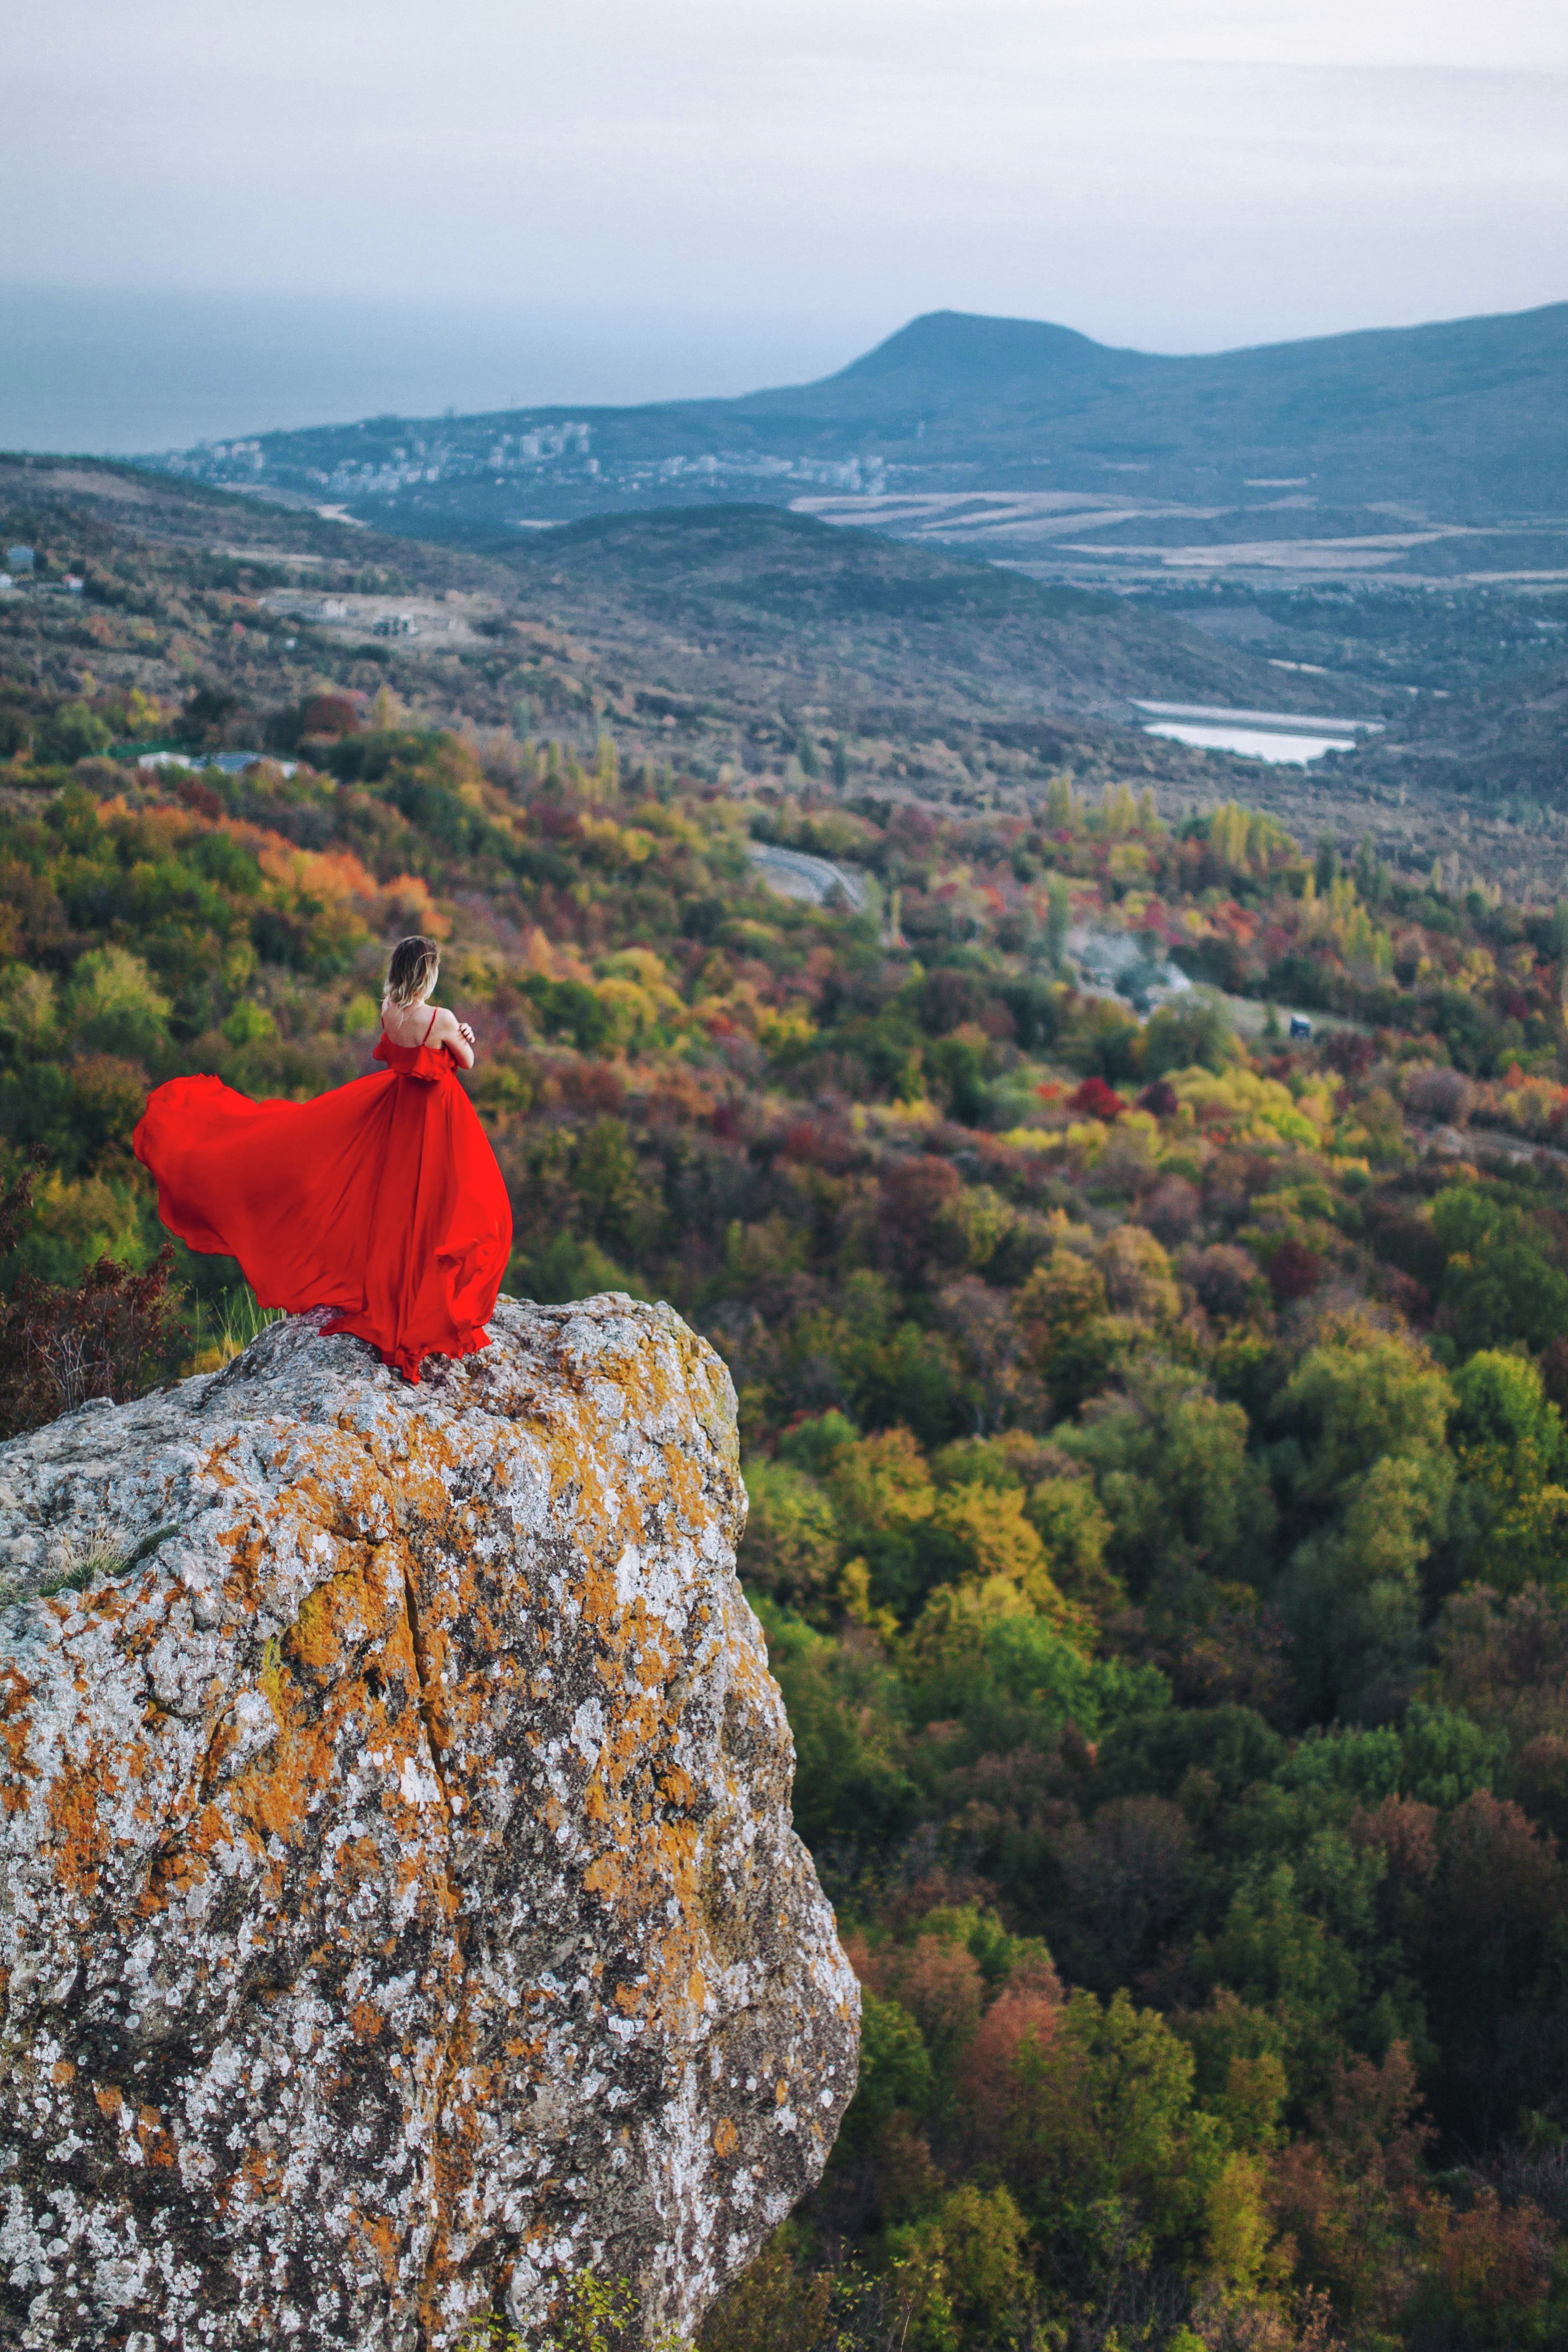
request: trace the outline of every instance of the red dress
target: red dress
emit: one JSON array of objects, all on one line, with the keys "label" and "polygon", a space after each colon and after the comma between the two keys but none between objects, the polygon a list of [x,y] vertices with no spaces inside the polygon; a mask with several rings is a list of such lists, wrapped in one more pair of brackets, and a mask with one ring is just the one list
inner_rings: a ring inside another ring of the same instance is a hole
[{"label": "red dress", "polygon": [[486,1328],[510,1256],[512,1228],[509,1197],[493,1153],[446,1049],[399,1046],[382,1034],[374,1056],[390,1066],[306,1102],[248,1099],[212,1076],[176,1078],[154,1089],[132,1138],[134,1151],[157,1180],[160,1218],[195,1251],[234,1255],[261,1305],[297,1313],[323,1306],[333,1311],[325,1330],[357,1334],[415,1383],[425,1356],[461,1357],[489,1344]]}]

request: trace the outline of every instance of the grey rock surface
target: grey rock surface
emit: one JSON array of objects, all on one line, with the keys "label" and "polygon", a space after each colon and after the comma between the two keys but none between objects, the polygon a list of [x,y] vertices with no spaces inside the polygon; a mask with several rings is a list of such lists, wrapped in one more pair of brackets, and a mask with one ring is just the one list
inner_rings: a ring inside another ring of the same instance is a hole
[{"label": "grey rock surface", "polygon": [[[0,1617],[0,2343],[32,2347],[353,2347],[353,2352],[447,2352],[491,2308],[535,2339],[566,2276],[585,2267],[636,2284],[648,2336],[687,2329],[819,2175],[856,2078],[858,1995],[809,1860],[789,1824],[792,1742],[732,1558],[743,1515],[731,1385],[719,1359],[671,1312],[612,1294],[561,1309],[500,1302],[489,1350],[411,1390],[350,1338],[321,1339],[307,1318],[275,1326],[230,1366],[126,1407],[88,1407],[0,1450],[0,1570],[26,1590]],[[84,1590],[37,1591],[94,1562]]]}]

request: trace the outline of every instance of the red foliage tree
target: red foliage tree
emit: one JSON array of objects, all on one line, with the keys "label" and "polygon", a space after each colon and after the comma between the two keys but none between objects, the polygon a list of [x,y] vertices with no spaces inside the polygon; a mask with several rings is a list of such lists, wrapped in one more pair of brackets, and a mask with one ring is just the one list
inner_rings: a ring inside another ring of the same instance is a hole
[{"label": "red foliage tree", "polygon": [[1068,1107],[1081,1115],[1090,1116],[1109,1124],[1119,1118],[1128,1108],[1126,1101],[1102,1077],[1092,1076],[1084,1080],[1068,1098]]},{"label": "red foliage tree", "polygon": [[1323,1263],[1318,1253],[1298,1239],[1291,1237],[1282,1242],[1274,1253],[1268,1265],[1268,1280],[1277,1303],[1282,1305],[1305,1297],[1316,1289],[1322,1277]]},{"label": "red foliage tree", "polygon": [[300,711],[300,732],[302,736],[343,736],[356,732],[360,724],[360,711],[355,700],[346,694],[321,693],[307,698]]},{"label": "red foliage tree", "polygon": [[950,1161],[932,1155],[918,1155],[897,1165],[882,1177],[879,1187],[884,1255],[889,1263],[910,1271],[923,1265],[937,1245],[940,1213],[959,1197],[963,1180]]}]

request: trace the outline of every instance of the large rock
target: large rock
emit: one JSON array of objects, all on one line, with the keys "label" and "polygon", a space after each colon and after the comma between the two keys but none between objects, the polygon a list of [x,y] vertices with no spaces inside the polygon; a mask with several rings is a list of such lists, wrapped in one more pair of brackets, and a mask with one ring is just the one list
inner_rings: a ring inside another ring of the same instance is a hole
[{"label": "large rock", "polygon": [[[416,1390],[305,1319],[276,1326],[228,1368],[123,1408],[90,1406],[0,1450],[0,1569],[34,1592],[0,1615],[0,2342],[26,2347],[341,2347],[374,2352],[441,2352],[493,2307],[534,2338],[565,2275],[588,2267],[637,2285],[647,2335],[687,2328],[819,2174],[856,2076],[858,1994],[809,1861],[789,1825],[790,1735],[732,1561],[743,1509],[728,1374],[674,1314],[613,1295],[559,1310],[500,1303],[489,1350]],[[99,1552],[121,1565],[46,1599],[35,1591]]]}]

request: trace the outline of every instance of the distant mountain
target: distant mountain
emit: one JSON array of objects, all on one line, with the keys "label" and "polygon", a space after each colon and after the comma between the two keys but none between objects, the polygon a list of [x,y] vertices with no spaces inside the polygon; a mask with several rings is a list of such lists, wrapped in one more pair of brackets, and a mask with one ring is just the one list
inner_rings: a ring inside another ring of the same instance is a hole
[{"label": "distant mountain", "polygon": [[[757,394],[726,406],[783,408],[798,416],[900,430],[918,409],[929,430],[960,443],[1017,444],[1011,455],[1169,460],[1175,475],[1209,465],[1236,488],[1260,459],[1332,467],[1331,496],[1388,495],[1388,465],[1434,504],[1446,491],[1456,497],[1456,516],[1469,511],[1475,494],[1458,477],[1479,459],[1516,501],[1539,505],[1542,487],[1531,469],[1544,459],[1568,486],[1567,302],[1524,313],[1323,338],[1195,357],[1160,356],[1105,347],[1061,327],[939,311],[918,319],[835,376],[791,393]],[[1415,433],[1417,446],[1394,451],[1391,433]]]},{"label": "distant mountain", "polygon": [[1129,381],[1138,373],[1185,363],[1103,346],[1068,328],[1044,323],[944,311],[924,314],[834,375],[805,387],[745,396],[727,405],[740,412],[786,407],[790,415],[908,431],[911,422],[956,419],[966,433],[988,417],[1016,410],[1021,422],[1037,421],[1056,410],[1068,415],[1088,390]]},{"label": "distant mountain", "polygon": [[1192,358],[1111,349],[1061,326],[943,311],[921,317],[829,379],[730,399],[598,410],[531,410],[436,420],[379,419],[217,445],[157,460],[172,471],[337,510],[399,530],[479,544],[528,526],[657,505],[759,499],[970,549],[1047,574],[1136,579],[1211,571],[1278,578],[1454,577],[1568,569],[1568,302],[1519,314],[1337,336]]}]

